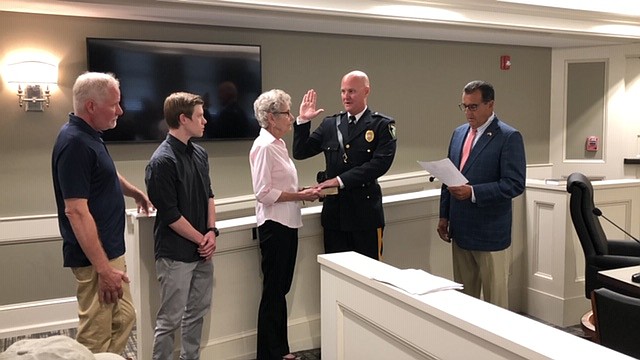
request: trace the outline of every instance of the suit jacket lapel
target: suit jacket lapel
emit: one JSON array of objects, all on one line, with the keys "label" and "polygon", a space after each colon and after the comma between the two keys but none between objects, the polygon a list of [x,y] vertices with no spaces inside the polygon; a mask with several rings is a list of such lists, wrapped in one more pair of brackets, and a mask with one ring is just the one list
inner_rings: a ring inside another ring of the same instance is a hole
[{"label": "suit jacket lapel", "polygon": [[452,140],[451,148],[456,149],[451,155],[453,164],[458,168],[459,168],[461,160],[462,155],[462,151],[464,144],[465,139],[470,127],[467,124],[467,127],[460,130],[455,133]]},{"label": "suit jacket lapel", "polygon": [[480,138],[478,138],[476,143],[472,149],[468,159],[465,165],[465,169],[472,164],[479,155],[483,150],[497,134],[499,132],[498,119],[496,116],[482,134]]}]

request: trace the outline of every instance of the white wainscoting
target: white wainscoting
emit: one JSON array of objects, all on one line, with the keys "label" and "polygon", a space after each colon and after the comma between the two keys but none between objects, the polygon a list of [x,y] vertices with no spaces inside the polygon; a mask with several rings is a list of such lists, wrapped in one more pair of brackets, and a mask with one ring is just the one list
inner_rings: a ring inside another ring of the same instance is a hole
[{"label": "white wainscoting", "polygon": [[77,311],[77,302],[75,297],[62,298],[24,303],[12,305],[0,306],[0,324],[2,324],[0,330],[0,339],[55,330],[75,328],[78,324]]},{"label": "white wainscoting", "polygon": [[[591,309],[590,301],[584,295],[584,254],[572,223],[569,208],[570,194],[566,192],[566,184],[556,185],[544,185],[544,182],[529,180],[526,195],[527,260],[528,260],[526,303],[525,312],[535,317],[560,326],[568,326],[578,323],[582,315]],[[640,234],[640,224],[637,220],[640,216],[640,181],[633,179],[593,181],[594,201],[606,216],[633,234]],[[609,239],[622,239],[626,236],[606,221],[600,220],[601,224]]]},{"label": "white wainscoting", "polygon": [[[53,330],[77,327],[77,303],[75,297],[67,297],[0,306],[0,338],[5,338]],[[0,251],[5,247],[19,244],[34,243],[59,240],[60,238],[56,214],[37,216],[4,218],[0,219]],[[21,278],[30,274],[15,274],[20,276],[21,280],[13,279],[11,269],[3,269],[4,281],[26,281]],[[47,278],[32,280],[35,285],[40,281],[47,281]]]},{"label": "white wainscoting", "polygon": [[0,218],[0,245],[4,245],[25,242],[34,242],[55,239],[60,239],[60,234],[58,228],[57,215],[53,214],[47,215]]}]

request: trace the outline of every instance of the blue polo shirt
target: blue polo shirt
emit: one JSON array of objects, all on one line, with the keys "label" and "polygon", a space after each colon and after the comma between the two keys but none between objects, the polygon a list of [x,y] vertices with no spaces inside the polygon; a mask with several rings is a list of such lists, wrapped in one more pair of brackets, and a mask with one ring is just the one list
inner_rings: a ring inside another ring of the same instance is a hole
[{"label": "blue polo shirt", "polygon": [[125,250],[124,236],[125,216],[125,202],[115,166],[101,137],[101,133],[93,129],[82,119],[71,113],[68,121],[60,130],[52,153],[52,172],[60,232],[63,239],[64,267],[79,267],[92,265],[80,246],[65,212],[64,199],[77,198],[87,199],[89,210],[95,221],[99,237],[107,257],[111,260],[124,254]]}]

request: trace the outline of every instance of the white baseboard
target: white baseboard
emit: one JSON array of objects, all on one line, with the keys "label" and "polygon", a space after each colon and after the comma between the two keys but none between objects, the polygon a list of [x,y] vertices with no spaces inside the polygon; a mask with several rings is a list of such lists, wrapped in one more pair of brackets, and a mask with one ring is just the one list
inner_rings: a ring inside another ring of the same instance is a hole
[{"label": "white baseboard", "polygon": [[[256,354],[256,331],[249,331],[222,338],[218,338],[202,345],[201,350],[201,359],[222,359],[237,360],[255,358]],[[292,352],[311,349],[320,348],[320,313],[313,316],[291,320],[289,321],[288,330],[290,348]]]},{"label": "white baseboard", "polygon": [[529,315],[555,325],[563,327],[572,326],[580,323],[582,315],[591,309],[590,303],[585,297],[561,298],[532,288],[528,288],[527,297],[527,307],[524,311]]}]

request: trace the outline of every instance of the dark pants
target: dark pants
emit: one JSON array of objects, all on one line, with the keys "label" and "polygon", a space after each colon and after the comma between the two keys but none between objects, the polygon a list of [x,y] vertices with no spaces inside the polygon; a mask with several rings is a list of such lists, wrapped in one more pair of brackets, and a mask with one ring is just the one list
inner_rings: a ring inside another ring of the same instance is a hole
[{"label": "dark pants", "polygon": [[298,230],[287,227],[279,223],[268,220],[262,225],[258,227],[258,231],[262,256],[263,290],[258,315],[257,354],[257,360],[281,360],[283,356],[290,353],[287,331],[287,312],[286,295],[290,289],[293,277],[298,245]]},{"label": "dark pants", "polygon": [[383,244],[382,240],[383,228],[370,229],[357,231],[343,231],[324,228],[324,241],[325,253],[332,253],[350,251],[354,251],[377,260],[382,260]]}]

